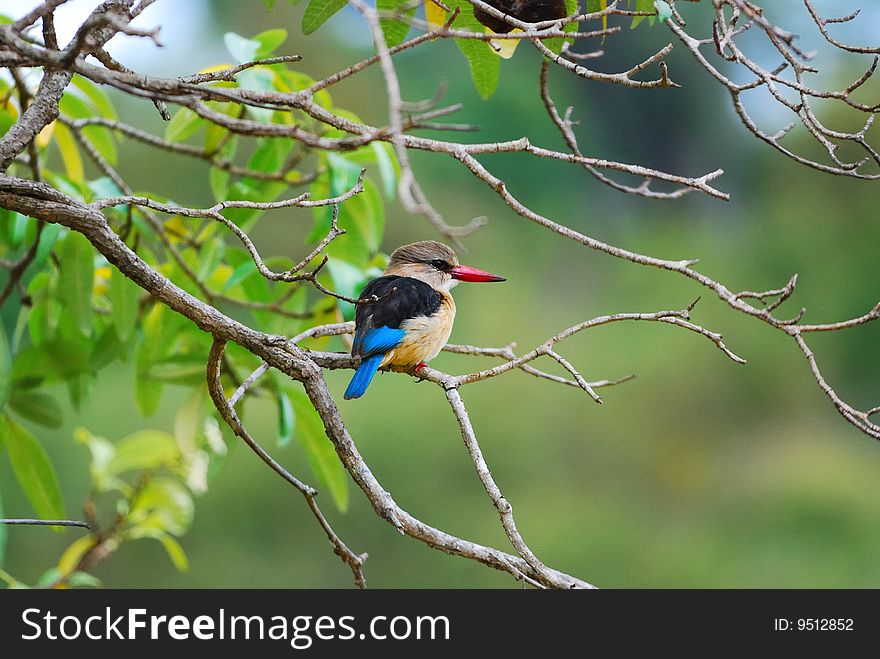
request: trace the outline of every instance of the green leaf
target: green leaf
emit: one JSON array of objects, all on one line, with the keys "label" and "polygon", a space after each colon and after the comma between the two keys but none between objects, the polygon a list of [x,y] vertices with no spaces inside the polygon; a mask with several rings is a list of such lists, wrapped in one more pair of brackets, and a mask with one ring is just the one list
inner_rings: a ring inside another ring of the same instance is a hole
[{"label": "green leaf", "polygon": [[54,137],[57,145],[68,177],[76,183],[82,183],[84,180],[84,169],[82,160],[75,140],[72,134],[67,127],[56,121],[54,131]]},{"label": "green leaf", "polygon": [[264,5],[267,11],[271,11],[273,9],[275,2],[275,0],[263,0]]},{"label": "green leaf", "polygon": [[279,391],[277,396],[278,408],[278,417],[279,431],[278,446],[283,447],[288,445],[292,439],[295,427],[295,414],[291,403],[288,397],[283,391]]},{"label": "green leaf", "polygon": [[204,137],[204,148],[207,153],[212,154],[219,148],[228,131],[218,124],[208,123],[206,126]]},{"label": "green leaf", "polygon": [[[366,276],[364,271],[343,260],[336,258],[330,258],[327,264],[327,269],[333,281],[335,292],[348,297],[357,298],[365,283]],[[354,319],[355,308],[353,304],[340,300],[339,307],[346,321]]]},{"label": "green leaf", "polygon": [[68,577],[67,584],[72,588],[79,588],[83,587],[94,588],[102,588],[102,582],[96,577],[88,573],[81,571],[76,571]]},{"label": "green leaf", "polygon": [[[364,191],[341,204],[338,225],[347,233],[331,244],[327,252],[331,256],[335,256],[356,264],[365,264],[379,247],[384,226],[384,213],[381,201],[371,181],[364,180]],[[327,156],[330,167],[330,195],[334,196],[342,194],[353,187],[357,181],[360,171],[360,166],[343,157],[332,153]],[[325,236],[330,228],[332,209],[328,207],[319,209],[318,222],[309,237],[309,241],[316,242]]]},{"label": "green leaf", "polygon": [[154,364],[165,356],[170,350],[165,340],[172,331],[165,317],[168,313],[164,304],[154,304],[144,317],[143,325],[144,331],[144,339],[140,345],[139,357],[142,363],[147,366]]},{"label": "green leaf", "polygon": [[19,213],[3,209],[0,213],[0,218],[3,235],[8,245],[13,248],[17,247],[21,244],[25,237],[27,232],[28,218]]},{"label": "green leaf", "polygon": [[215,200],[219,202],[227,199],[229,190],[230,172],[212,166],[209,171],[209,181],[211,190]]},{"label": "green leaf", "polygon": [[347,510],[349,502],[348,482],[345,471],[332,444],[326,437],[322,420],[305,394],[297,390],[286,389],[294,410],[297,422],[295,436],[304,449],[311,468],[321,482],[329,491],[338,509],[343,512]]},{"label": "green leaf", "polygon": [[[32,297],[34,304],[28,314],[27,324],[33,345],[38,346],[51,338],[54,331],[53,321],[57,314],[56,309],[59,305],[53,300],[48,299],[48,295],[40,295],[40,298]],[[48,273],[40,273],[47,275],[48,278]]]},{"label": "green leaf", "polygon": [[[380,247],[384,231],[384,208],[379,192],[370,179],[365,179],[363,192],[344,202],[340,207],[338,226],[347,233],[333,241],[326,251],[329,256],[341,259],[360,267],[365,267]],[[329,230],[329,218],[324,218],[322,229]],[[317,241],[319,235],[316,229],[309,238]],[[333,195],[339,194],[336,184],[330,189]],[[331,154],[331,160],[337,156]]]},{"label": "green leaf", "polygon": [[88,79],[76,74],[72,79],[72,84],[82,92],[89,100],[101,116],[107,119],[116,120],[117,116],[115,109],[104,91]]},{"label": "green leaf", "polygon": [[149,377],[149,370],[169,352],[172,328],[166,318],[165,306],[157,303],[146,314],[143,321],[143,339],[138,347],[135,360],[136,364],[135,396],[139,409],[144,416],[152,415],[158,408],[160,401],[163,387],[162,382]]},{"label": "green leaf", "polygon": [[9,110],[9,105],[4,106],[0,106],[0,134],[5,134],[17,120],[17,115]]},{"label": "green leaf", "polygon": [[270,173],[278,171],[283,164],[286,157],[292,146],[292,141],[266,138],[262,138],[258,140],[258,146],[248,161],[248,169],[256,171]]},{"label": "green leaf", "polygon": [[123,345],[113,327],[107,326],[104,330],[92,349],[91,356],[91,364],[92,370],[97,371],[103,368],[112,362],[119,354]]},{"label": "green leaf", "polygon": [[108,478],[112,478],[127,472],[154,469],[162,466],[171,467],[176,465],[180,458],[180,450],[174,437],[166,432],[150,429],[146,429],[134,433],[115,443],[115,453],[105,468],[105,473]]},{"label": "green leaf", "polygon": [[175,417],[174,430],[174,436],[182,452],[188,453],[197,449],[196,440],[202,430],[202,422],[205,415],[204,410],[205,390],[202,386],[195,389],[189,397],[180,407]]},{"label": "green leaf", "polygon": [[59,404],[53,396],[41,391],[30,391],[16,389],[12,394],[10,401],[11,408],[17,413],[23,417],[40,425],[51,428],[59,428],[62,423],[62,412]]},{"label": "green leaf", "polygon": [[[454,41],[468,62],[472,78],[478,93],[484,99],[490,98],[494,93],[497,87],[500,70],[500,59],[492,50],[487,42],[463,39]],[[446,4],[452,9],[459,8],[461,12],[455,23],[455,28],[479,32],[483,32],[485,28],[475,18],[472,5],[466,0],[447,0]]]},{"label": "green leaf", "polygon": [[79,411],[86,406],[91,398],[97,378],[92,372],[85,372],[67,380],[69,396],[75,410]]},{"label": "green leaf", "polygon": [[172,536],[163,533],[156,537],[161,542],[174,566],[181,572],[185,572],[189,570],[189,565],[187,557],[182,547]]},{"label": "green leaf", "polygon": [[[88,187],[93,195],[93,201],[99,199],[104,199],[116,196],[122,195],[122,192],[115,182],[108,177],[104,176],[87,182]],[[123,209],[123,206],[116,206],[115,209]]]},{"label": "green leaf", "polygon": [[[32,344],[23,350],[22,353],[37,347],[41,344],[55,338],[60,310],[60,305],[54,298],[54,285],[51,290],[40,292],[32,296],[33,305],[27,313],[27,325]],[[43,272],[32,280],[31,284],[41,275],[49,276],[49,272]],[[24,372],[19,370],[18,376]]]},{"label": "green leaf", "polygon": [[[556,54],[560,54],[565,41],[562,37],[542,40],[547,47]],[[566,10],[566,15],[572,15],[579,13],[578,0],[565,0]],[[563,32],[578,32],[578,22],[574,21],[563,26]],[[607,4],[607,0],[600,0],[599,4],[603,6],[599,7],[604,9]],[[607,17],[603,17],[603,29],[607,28]]]},{"label": "green leaf", "polygon": [[375,153],[376,163],[379,169],[385,195],[390,199],[396,198],[397,185],[400,175],[399,165],[393,151],[393,148],[389,143],[375,141],[370,145]]},{"label": "green leaf", "polygon": [[659,15],[657,17],[660,22],[666,22],[672,18],[672,11],[671,7],[668,3],[663,0],[654,0],[654,7]]},{"label": "green leaf", "polygon": [[49,256],[62,229],[61,225],[52,223],[46,223],[41,234],[34,261],[34,268],[40,268],[45,263]]},{"label": "green leaf", "polygon": [[223,293],[243,282],[244,280],[257,273],[257,268],[255,263],[250,258],[236,267],[231,275],[224,284]]},{"label": "green leaf", "polygon": [[0,411],[4,407],[9,397],[11,381],[12,361],[7,337],[2,322],[0,322]]},{"label": "green leaf", "polygon": [[275,28],[260,33],[254,36],[252,39],[260,45],[255,55],[255,59],[261,59],[269,57],[279,47],[287,40],[288,36],[287,30],[279,28]]},{"label": "green leaf", "polygon": [[223,264],[221,263],[226,247],[226,243],[221,240],[210,240],[201,249],[199,255],[199,264],[197,272],[197,276],[200,281],[208,282],[215,270]]},{"label": "green leaf", "polygon": [[365,221],[360,224],[370,257],[377,253],[381,246],[385,227],[384,207],[380,194],[371,179],[367,178],[364,181],[364,191],[357,196],[358,204],[363,204],[364,208],[363,217]]},{"label": "green leaf", "polygon": [[498,84],[500,72],[500,58],[493,52],[487,42],[465,39],[455,40],[458,47],[468,61],[471,76],[478,94],[485,100],[489,99],[494,93]]},{"label": "green leaf", "polygon": [[58,563],[57,568],[62,575],[70,574],[74,571],[85,553],[95,545],[95,538],[90,535],[86,535],[79,538],[69,545],[60,558]]},{"label": "green leaf", "polygon": [[246,38],[233,32],[229,32],[224,35],[224,42],[226,46],[236,63],[241,64],[252,61],[257,58],[256,55],[261,46],[260,42]]},{"label": "green leaf", "polygon": [[[270,92],[274,91],[274,84],[275,76],[273,72],[265,68],[259,67],[255,67],[246,70],[240,73],[237,78],[239,88],[248,89],[260,92]],[[268,123],[272,122],[275,112],[270,108],[266,108],[251,106],[247,106],[247,113],[262,123]]]},{"label": "green leaf", "polygon": [[[7,536],[5,524],[0,524],[0,568],[4,564],[6,545],[6,538]],[[2,498],[2,492],[0,492],[0,518],[4,518],[4,512]],[[2,448],[2,443],[0,443],[0,448]],[[0,440],[2,440],[1,436]]]},{"label": "green leaf", "polygon": [[4,427],[5,442],[14,474],[25,495],[38,516],[44,519],[63,519],[65,515],[60,491],[54,471],[47,455],[42,447],[33,435],[6,416]]},{"label": "green leaf", "polygon": [[181,108],[172,117],[166,126],[165,133],[165,140],[173,142],[182,142],[194,134],[199,129],[203,122],[199,116],[191,110],[187,108]]},{"label": "green leaf", "polygon": [[302,32],[307,35],[316,31],[319,27],[342,9],[348,4],[347,0],[310,0],[302,19]]},{"label": "green leaf", "polygon": [[149,481],[132,502],[129,518],[132,528],[130,532],[131,537],[151,537],[151,532],[157,530],[177,536],[184,535],[191,525],[194,517],[194,506],[192,497],[187,489],[176,480],[166,477],[158,477]]},{"label": "green leaf", "polygon": [[110,165],[116,165],[118,158],[116,146],[112,133],[106,127],[100,126],[85,126],[82,130],[83,135],[95,148],[104,159],[108,161]]},{"label": "green leaf", "polygon": [[114,456],[116,451],[115,445],[105,438],[96,436],[85,428],[79,427],[74,430],[74,440],[87,445],[91,453],[90,472],[93,485],[98,491],[104,491],[112,485],[112,480],[108,473],[107,468]]},{"label": "green leaf", "polygon": [[[388,47],[393,47],[403,42],[410,30],[411,25],[407,21],[395,18],[388,18],[384,17],[380,19],[380,24]],[[377,11],[390,13],[399,10],[403,10],[401,15],[411,18],[415,13],[417,5],[407,0],[376,0]]]},{"label": "green leaf", "polygon": [[62,114],[75,119],[91,118],[95,116],[96,110],[84,99],[72,90],[69,88],[62,96],[59,102],[59,108]]},{"label": "green leaf", "polygon": [[93,308],[92,293],[94,273],[94,251],[89,241],[81,234],[71,231],[61,244],[58,253],[61,273],[59,279],[59,296],[66,311],[71,314],[75,325],[83,335],[89,336],[92,331]]},{"label": "green leaf", "polygon": [[90,367],[89,352],[83,352],[79,344],[59,338],[55,340],[46,341],[39,345],[29,346],[17,355],[12,368],[12,380],[15,387],[25,386],[21,382],[37,380],[38,384],[44,381],[54,381],[60,379],[68,379],[78,374],[87,372]]},{"label": "green leaf", "polygon": [[204,358],[199,359],[199,355],[177,355],[169,359],[158,362],[151,367],[147,375],[151,379],[187,386],[196,386],[204,383],[205,375],[205,369]]},{"label": "green leaf", "polygon": [[137,321],[141,290],[139,286],[119,271],[114,270],[110,278],[108,294],[111,305],[111,319],[117,335],[122,342],[126,342],[134,331]]},{"label": "green leaf", "polygon": [[189,568],[189,564],[185,553],[180,544],[168,533],[157,526],[159,517],[151,516],[147,521],[145,525],[139,525],[129,529],[127,536],[132,539],[154,539],[160,542],[174,565],[181,572],[186,572]]},{"label": "green leaf", "polygon": [[36,582],[36,587],[45,588],[56,582],[64,576],[58,568],[53,566],[42,573],[38,578]]},{"label": "green leaf", "polygon": [[[635,0],[634,10],[642,12],[655,12],[654,0]],[[649,23],[653,25],[655,16],[646,17],[648,16],[634,16],[631,25],[631,29],[635,28],[646,18],[650,18]]]},{"label": "green leaf", "polygon": [[[607,8],[608,0],[586,0],[586,13],[593,13],[598,12]],[[608,20],[607,15],[602,17],[602,30],[607,29]],[[567,10],[568,8],[568,0],[567,1]]]},{"label": "green leaf", "polygon": [[272,298],[269,282],[261,276],[250,276],[246,273],[241,273],[252,268],[252,273],[256,271],[252,258],[246,250],[237,248],[227,249],[226,259],[228,264],[234,268],[233,273],[230,278],[237,277],[240,285],[244,292],[247,299],[262,302],[270,302]]}]

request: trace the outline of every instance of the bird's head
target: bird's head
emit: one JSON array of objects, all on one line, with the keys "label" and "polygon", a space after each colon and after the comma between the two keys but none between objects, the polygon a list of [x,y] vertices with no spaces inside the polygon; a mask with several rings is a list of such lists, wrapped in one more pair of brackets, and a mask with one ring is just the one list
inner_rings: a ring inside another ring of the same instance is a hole
[{"label": "bird's head", "polygon": [[403,276],[418,279],[430,285],[435,289],[447,291],[460,281],[483,282],[504,281],[505,278],[474,268],[461,265],[455,252],[444,244],[434,241],[421,241],[399,247],[391,255],[389,263],[385,271],[385,275]]}]

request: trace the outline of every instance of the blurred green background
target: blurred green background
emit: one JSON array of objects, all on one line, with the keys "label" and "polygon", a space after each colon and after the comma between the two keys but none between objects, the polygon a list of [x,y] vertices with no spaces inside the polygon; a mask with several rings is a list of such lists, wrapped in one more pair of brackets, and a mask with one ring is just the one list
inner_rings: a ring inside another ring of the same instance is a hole
[{"label": "blurred green background", "polygon": [[[485,214],[491,223],[468,240],[463,262],[508,276],[505,285],[458,287],[454,342],[498,347],[514,340],[523,351],[579,320],[607,313],[681,308],[701,294],[694,321],[724,334],[726,342],[749,363],[738,367],[701,336],[658,324],[621,324],[589,331],[561,344],[558,350],[592,380],[637,373],[637,379],[604,392],[605,405],[597,406],[579,391],[514,373],[462,389],[484,452],[528,542],[545,563],[605,587],[880,587],[880,446],[842,420],[810,375],[806,361],[790,339],[755,320],[736,313],[689,280],[586,250],[518,217],[451,158],[416,153],[413,165],[432,202],[454,224]],[[701,258],[700,269],[735,290],[776,288],[798,271],[799,288],[781,314],[807,307],[807,322],[832,322],[864,313],[880,299],[878,184],[829,176],[795,164],[750,136],[735,119],[727,96],[678,46],[667,60],[678,90],[637,91],[598,85],[553,69],[550,82],[559,107],[573,105],[583,152],[695,176],[721,167],[727,172],[716,184],[733,195],[729,204],[694,194],[668,203],[628,197],[599,184],[582,170],[521,155],[482,158],[531,208],[597,238],[663,258]],[[239,445],[207,493],[197,500],[195,525],[182,541],[192,564],[187,573],[177,573],[158,543],[129,543],[94,572],[112,587],[349,587],[352,575],[333,553],[300,497]],[[440,389],[402,376],[379,376],[363,400],[342,402],[348,371],[327,373],[352,436],[381,483],[413,514],[450,533],[509,550],[495,511],[480,485]],[[309,38],[299,32],[301,9],[280,0],[269,14],[258,1],[164,2],[145,12],[143,24],[163,23],[165,49],[128,42],[118,57],[140,71],[166,76],[183,75],[227,60],[221,36],[231,30],[246,35],[281,26],[292,33],[281,53],[303,55],[302,70],[319,78],[371,53],[367,30],[353,11],[341,14]],[[526,46],[503,65],[499,91],[490,101],[479,100],[453,43],[438,43],[404,53],[397,61],[406,100],[431,98],[441,80],[450,83],[445,101],[466,104],[453,120],[481,124],[483,132],[466,140],[510,139],[527,133],[536,144],[564,148],[538,97],[539,56]],[[352,485],[352,507],[340,515],[326,496],[325,509],[338,533],[355,551],[370,553],[365,572],[370,587],[520,587],[505,575],[397,535]],[[116,365],[101,374],[90,410],[78,416],[66,408],[65,427],[53,432],[31,425],[54,461],[69,512],[74,516],[88,489],[88,451],[71,438],[79,424],[113,440],[145,426],[171,430],[180,397],[167,389],[159,414],[144,421],[135,410],[130,365]],[[809,340],[826,375],[842,396],[862,410],[880,403],[880,323]],[[190,159],[168,157],[141,145],[124,144],[119,169],[128,180],[190,205],[212,205],[205,167]],[[5,570],[28,582],[54,563],[77,531],[12,528]],[[619,71],[657,50],[672,38],[666,28],[645,26],[608,38],[597,69]],[[334,89],[334,101],[379,124],[385,110],[381,73],[375,68]],[[299,445],[275,447],[276,411],[269,401],[250,407],[250,429],[292,472],[312,478]],[[257,245],[283,245],[285,254],[300,257],[310,216],[279,213],[258,225]],[[428,223],[389,201],[386,251],[413,240],[436,238]],[[117,98],[123,121],[162,131],[151,103]],[[29,511],[3,455],[0,470],[6,515],[25,516]],[[831,59],[823,83],[845,87],[867,64],[862,60]],[[443,354],[432,365],[455,374],[487,367],[490,359]],[[819,36],[800,20],[802,4],[789,1],[792,28],[808,48],[819,47]],[[754,112],[773,132],[789,120],[755,98]],[[688,4],[689,29],[703,36],[707,13]],[[862,20],[862,41],[877,42],[876,10]],[[843,113],[839,125],[853,127],[852,116]],[[796,133],[793,143],[810,148]]]}]

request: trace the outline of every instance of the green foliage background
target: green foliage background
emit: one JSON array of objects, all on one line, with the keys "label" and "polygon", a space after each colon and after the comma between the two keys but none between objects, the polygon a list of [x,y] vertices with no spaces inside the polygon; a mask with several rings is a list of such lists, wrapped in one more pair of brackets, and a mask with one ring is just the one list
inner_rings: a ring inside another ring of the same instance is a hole
[{"label": "green foliage background", "polygon": [[[583,250],[516,216],[470,174],[448,158],[416,153],[413,162],[430,197],[448,219],[462,223],[479,214],[492,222],[469,240],[464,261],[508,276],[503,286],[456,288],[459,312],[452,341],[501,346],[514,339],[525,350],[578,320],[606,313],[680,308],[701,294],[695,317],[750,361],[745,367],[729,363],[709,343],[669,326],[602,327],[562,344],[561,352],[593,379],[637,373],[638,379],[605,392],[606,405],[596,406],[581,393],[516,373],[462,390],[487,459],[517,515],[519,528],[545,563],[608,587],[880,587],[880,493],[875,486],[880,448],[843,421],[810,377],[804,359],[784,337],[751,319],[733,313],[689,281]],[[685,89],[641,92],[591,84],[557,70],[551,75],[558,106],[575,105],[583,152],[690,174],[725,168],[721,186],[733,194],[729,204],[696,196],[663,203],[624,196],[598,184],[582,170],[514,155],[484,159],[530,207],[605,241],[667,258],[699,257],[704,271],[733,288],[770,289],[801,273],[792,307],[807,306],[809,321],[821,322],[861,315],[878,300],[877,246],[880,236],[875,184],[834,178],[802,168],[745,135],[725,97],[679,47],[668,60],[671,74]],[[196,499],[193,526],[179,541],[189,557],[189,571],[178,573],[158,543],[129,543],[94,571],[107,585],[122,587],[349,586],[350,574],[333,554],[298,494],[267,470],[245,447],[235,444],[206,494]],[[468,538],[507,547],[495,513],[479,484],[439,388],[400,376],[379,376],[364,399],[340,404],[344,418],[375,474],[401,505],[431,524]],[[455,120],[481,124],[481,141],[529,134],[535,143],[562,146],[539,101],[537,78],[540,58],[527,46],[502,64],[497,93],[488,101],[481,100],[453,43],[437,43],[401,55],[398,66],[406,99],[431,98],[440,79],[451,83],[446,99],[467,104]],[[113,364],[102,371],[86,407],[74,412],[65,384],[49,389],[62,406],[60,427],[48,428],[19,418],[23,430],[38,437],[56,470],[68,515],[75,516],[90,487],[88,449],[73,439],[76,426],[115,440],[147,427],[171,432],[189,389],[169,385],[155,399],[156,413],[144,421],[132,385],[137,364]],[[292,34],[279,53],[304,55],[298,69],[318,79],[370,53],[366,28],[345,11],[307,38],[298,33],[303,9],[280,1],[269,15],[248,3],[216,1],[209,22],[195,26],[191,42],[166,44],[178,65],[155,73],[178,76],[224,61],[224,33],[255,34],[281,26]],[[321,494],[335,528],[353,549],[370,553],[365,572],[371,586],[517,586],[504,575],[402,538],[375,514],[352,485],[347,512],[341,513]],[[840,393],[863,409],[880,403],[880,326],[874,324],[835,335],[810,337],[821,364]],[[211,183],[204,165],[120,140],[117,167],[130,182],[192,206],[213,204]],[[77,531],[7,528],[4,570],[32,583],[76,537]],[[318,485],[299,444],[281,442],[276,401],[266,398],[250,404],[247,421],[252,434],[295,473]],[[627,68],[668,42],[664,27],[644,25],[605,40],[603,70]],[[313,223],[307,211],[295,211],[257,224],[253,239],[298,261]],[[376,68],[333,91],[333,101],[369,122],[381,122],[385,107],[380,71]],[[388,203],[383,251],[409,241],[435,237],[426,221]],[[6,516],[30,514],[26,497],[15,484],[9,450],[0,457],[0,492]],[[121,118],[164,132],[152,104],[125,99],[116,105]],[[489,362],[443,353],[434,365],[461,373]],[[14,331],[16,296],[1,308],[7,334]],[[339,400],[350,373],[334,372],[327,376]],[[833,73],[844,86],[858,73],[842,61]],[[282,325],[265,331],[295,333]]]}]

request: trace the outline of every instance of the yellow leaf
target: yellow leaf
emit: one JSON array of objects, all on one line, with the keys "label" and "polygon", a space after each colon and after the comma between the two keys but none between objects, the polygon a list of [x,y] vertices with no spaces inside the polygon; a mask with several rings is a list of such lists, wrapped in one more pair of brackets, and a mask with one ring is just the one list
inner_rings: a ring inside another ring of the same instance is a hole
[{"label": "yellow leaf", "polygon": [[425,8],[427,21],[431,29],[437,29],[443,26],[447,18],[446,11],[430,0],[425,0]]},{"label": "yellow leaf", "polygon": [[106,267],[100,267],[95,270],[93,289],[93,293],[96,295],[105,295],[108,289],[108,285],[111,275],[111,268],[104,266]]},{"label": "yellow leaf", "polygon": [[62,575],[66,576],[72,573],[77,567],[83,555],[94,546],[95,540],[90,534],[77,539],[65,550],[58,562],[58,568]]},{"label": "yellow leaf", "polygon": [[44,127],[38,134],[36,138],[36,143],[39,148],[42,149],[46,148],[51,141],[53,135],[56,122],[53,121]]},{"label": "yellow leaf", "polygon": [[[510,59],[521,41],[521,39],[494,39],[489,42],[492,46],[492,50],[499,56],[504,59]],[[522,30],[516,28],[510,33],[522,32]],[[489,27],[484,30],[488,33],[493,32]]]},{"label": "yellow leaf", "polygon": [[84,180],[84,172],[83,163],[77,145],[73,136],[69,130],[61,123],[56,123],[55,130],[55,139],[60,151],[68,177],[73,181],[81,184]]},{"label": "yellow leaf", "polygon": [[167,234],[172,243],[175,243],[189,236],[189,231],[181,216],[176,215],[165,222],[164,226]]},{"label": "yellow leaf", "polygon": [[217,65],[210,66],[199,71],[199,73],[211,73],[228,69],[234,66],[230,64],[219,64]]},{"label": "yellow leaf", "polygon": [[16,105],[12,101],[11,96],[7,95],[0,102],[0,107],[8,111],[14,117],[18,117],[18,109]]},{"label": "yellow leaf", "polygon": [[209,287],[222,290],[226,282],[233,273],[233,269],[229,266],[225,264],[220,264],[209,277],[207,282],[206,282]]},{"label": "yellow leaf", "polygon": [[280,75],[277,71],[271,70],[273,81],[273,85],[275,89],[282,92],[287,93],[294,91],[284,78],[284,76]]}]

